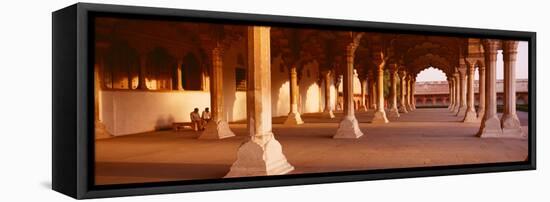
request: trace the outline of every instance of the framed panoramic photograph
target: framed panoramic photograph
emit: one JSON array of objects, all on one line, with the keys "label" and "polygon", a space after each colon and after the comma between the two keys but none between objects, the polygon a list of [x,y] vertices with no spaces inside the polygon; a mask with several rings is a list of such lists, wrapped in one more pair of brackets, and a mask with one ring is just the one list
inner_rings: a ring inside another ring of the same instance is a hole
[{"label": "framed panoramic photograph", "polygon": [[75,198],[90,198],[306,184],[524,170],[535,170],[535,108],[536,32],[494,30],[281,16],[79,3],[52,13],[53,57],[53,189]]}]

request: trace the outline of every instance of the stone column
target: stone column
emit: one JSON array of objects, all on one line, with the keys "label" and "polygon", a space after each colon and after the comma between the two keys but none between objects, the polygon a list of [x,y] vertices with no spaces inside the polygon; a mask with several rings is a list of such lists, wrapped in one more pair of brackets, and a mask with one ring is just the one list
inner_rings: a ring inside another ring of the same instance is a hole
[{"label": "stone column", "polygon": [[368,111],[367,102],[367,97],[366,97],[368,85],[367,87],[367,79],[365,78],[361,80],[361,103],[360,110],[366,112]]},{"label": "stone column", "polygon": [[503,41],[502,44],[503,49],[504,69],[504,109],[501,122],[502,126],[503,136],[510,137],[522,137],[524,136],[519,119],[516,112],[516,103],[515,70],[517,50],[518,41]]},{"label": "stone column", "polygon": [[183,90],[182,80],[183,76],[182,68],[183,62],[183,60],[178,60],[176,70],[176,77],[175,86],[173,86],[173,90]]},{"label": "stone column", "polygon": [[368,75],[369,87],[370,91],[369,89],[370,95],[369,93],[370,105],[371,103],[370,107],[373,109],[376,109],[376,84],[374,72],[373,70],[370,70]]},{"label": "stone column", "polygon": [[400,117],[397,101],[397,91],[398,73],[397,71],[398,69],[396,65],[390,69],[390,80],[391,86],[390,91],[390,104],[389,117]]},{"label": "stone column", "polygon": [[404,70],[402,70],[399,72],[401,89],[400,98],[399,113],[408,113],[408,111],[406,105],[406,94],[407,90],[406,79],[406,71]]},{"label": "stone column", "polygon": [[475,110],[474,87],[474,82],[475,64],[476,60],[470,60],[466,63],[467,67],[467,97],[467,107],[463,121],[464,122],[477,122],[477,114]]},{"label": "stone column", "polygon": [[145,77],[146,73],[147,59],[145,54],[142,54],[140,57],[140,65],[138,77],[138,84],[137,89],[144,90],[148,90],[146,83],[146,79]]},{"label": "stone column", "polygon": [[416,77],[413,76],[411,79],[411,108],[412,110],[416,110],[416,104],[415,91]]},{"label": "stone column", "polygon": [[452,112],[453,112],[456,107],[456,97],[455,99],[456,93],[456,82],[453,75],[448,79],[450,79],[451,87],[451,93],[450,100],[452,104],[449,110]]},{"label": "stone column", "polygon": [[211,83],[210,87],[211,113],[212,116],[210,121],[206,125],[204,130],[198,138],[201,139],[221,139],[236,136],[231,130],[225,118],[224,107],[225,107],[224,103],[223,78],[222,47],[218,46],[218,47],[213,48],[210,55],[212,60]]},{"label": "stone column", "polygon": [[324,117],[333,118],[335,117],[331,103],[331,94],[330,87],[332,79],[331,71],[328,71],[324,74],[325,78],[325,108],[323,114]]},{"label": "stone column", "polygon": [[451,78],[447,78],[447,80],[449,88],[449,105],[447,109],[451,110],[453,106],[453,87],[452,80]]},{"label": "stone column", "polygon": [[465,115],[467,108],[467,98],[466,100],[467,92],[467,86],[466,67],[462,66],[459,69],[458,67],[459,79],[459,84],[460,88],[459,93],[459,101],[458,110],[456,116],[465,116]]},{"label": "stone column", "polygon": [[461,104],[460,101],[460,77],[458,71],[453,74],[454,78],[454,83],[453,81],[455,88],[454,92],[454,96],[455,104],[452,113],[457,114],[459,110]]},{"label": "stone column", "polygon": [[486,73],[485,66],[483,65],[479,65],[478,68],[479,80],[478,84],[479,84],[478,90],[479,98],[479,104],[477,113],[478,117],[477,117],[480,122],[483,118],[485,113],[485,107],[486,103],[485,99],[486,99],[485,93],[486,87]]},{"label": "stone column", "polygon": [[485,94],[486,98],[485,109],[485,114],[483,119],[481,123],[480,130],[478,134],[481,137],[502,137],[502,132],[501,123],[497,114],[497,108],[496,75],[496,68],[497,48],[499,44],[499,40],[493,40],[487,39],[482,41],[484,49],[486,72]]},{"label": "stone column", "polygon": [[276,139],[272,132],[271,99],[271,90],[270,31],[270,27],[248,26],[248,52],[247,93],[247,114],[248,130],[250,134],[250,138],[239,147],[237,154],[237,159],[231,167],[229,173],[224,177],[264,176],[262,175],[279,175],[288,173],[295,169],[289,164],[285,156],[282,151],[282,146]]},{"label": "stone column", "polygon": [[412,112],[413,110],[411,106],[411,76],[408,74],[406,77],[406,93],[405,106],[408,112]]},{"label": "stone column", "polygon": [[372,123],[387,123],[389,122],[386,116],[385,110],[384,107],[384,91],[383,93],[384,85],[384,75],[385,61],[381,61],[377,62],[376,70],[377,74],[377,84],[376,88],[377,100],[376,99],[377,103],[376,111],[374,112],[374,116],[371,122]]},{"label": "stone column", "polygon": [[290,72],[290,111],[287,118],[284,123],[286,125],[297,125],[302,124],[304,123],[299,112],[298,113],[298,108],[299,90],[297,82],[297,69],[296,65],[293,65],[290,69],[289,74]]},{"label": "stone column", "polygon": [[333,137],[336,138],[360,138],[363,134],[358,125],[358,122],[355,116],[354,111],[353,88],[354,62],[354,53],[357,45],[351,42],[346,48],[346,66],[344,71],[343,86],[344,112],[344,116],[340,123],[336,133]]}]

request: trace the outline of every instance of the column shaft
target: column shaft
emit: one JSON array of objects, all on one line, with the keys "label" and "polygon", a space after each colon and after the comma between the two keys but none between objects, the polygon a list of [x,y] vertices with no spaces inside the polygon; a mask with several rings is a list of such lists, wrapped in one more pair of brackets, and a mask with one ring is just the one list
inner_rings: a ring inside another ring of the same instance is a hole
[{"label": "column shaft", "polygon": [[498,40],[483,40],[484,52],[485,56],[486,72],[486,78],[485,89],[486,97],[485,114],[483,119],[481,123],[479,134],[480,137],[498,137],[502,136],[502,130],[500,121],[497,115],[496,82],[496,64]]},{"label": "column shaft", "polygon": [[397,88],[398,76],[397,67],[393,67],[395,68],[390,69],[390,84],[391,82],[390,94],[391,98],[390,99],[390,104],[389,117],[400,117],[397,101]]},{"label": "column shaft", "polygon": [[224,109],[223,74],[222,51],[222,47],[217,47],[212,50],[211,54],[212,62],[212,70],[210,90],[211,110],[211,119],[206,125],[204,130],[199,137],[199,139],[221,139],[235,136],[225,119]]},{"label": "column shaft", "polygon": [[340,123],[336,133],[332,138],[360,138],[363,134],[359,127],[358,122],[356,118],[354,113],[353,90],[354,60],[354,55],[356,44],[351,43],[346,48],[346,66],[344,72],[343,84],[344,112],[344,117]]},{"label": "column shaft", "polygon": [[383,61],[378,65],[377,72],[377,107],[374,116],[371,122],[374,123],[387,123],[389,122],[386,116],[386,114],[384,110],[384,91],[383,93],[384,85],[384,71],[385,61]]},{"label": "column shaft", "polygon": [[401,71],[399,77],[400,75],[400,99],[399,112],[402,113],[408,113],[408,111],[406,105],[406,93],[407,89],[406,80],[406,73],[405,71]]},{"label": "column shaft", "polygon": [[247,93],[247,114],[248,130],[250,134],[250,139],[241,145],[237,154],[237,159],[231,167],[229,173],[224,177],[262,176],[263,175],[279,175],[287,173],[295,169],[288,162],[282,151],[282,146],[276,139],[272,132],[271,99],[271,81],[270,28],[268,27],[248,26],[248,52]]},{"label": "column shaft", "polygon": [[477,122],[477,116],[474,105],[475,104],[474,95],[474,79],[475,65],[475,61],[469,61],[467,65],[467,107],[465,115],[463,122]]},{"label": "column shaft", "polygon": [[486,72],[484,64],[483,66],[479,66],[478,72],[479,76],[479,83],[478,90],[479,102],[477,116],[478,114],[478,120],[482,121],[485,113],[486,99],[485,90],[486,92]]},{"label": "column shaft", "polygon": [[503,47],[504,69],[504,109],[502,117],[502,124],[503,136],[512,137],[522,137],[524,136],[519,119],[516,112],[516,98],[515,75],[515,69],[517,50],[518,41],[503,41]]},{"label": "column shaft", "polygon": [[324,75],[325,77],[325,103],[324,116],[329,118],[333,118],[335,117],[333,111],[331,100],[331,91],[330,89],[332,77],[331,76],[331,72],[329,71]]},{"label": "column shaft", "polygon": [[298,81],[297,73],[297,69],[296,65],[292,65],[289,72],[290,82],[290,111],[284,123],[286,125],[297,125],[302,124],[304,123],[298,110],[299,89],[297,79]]}]

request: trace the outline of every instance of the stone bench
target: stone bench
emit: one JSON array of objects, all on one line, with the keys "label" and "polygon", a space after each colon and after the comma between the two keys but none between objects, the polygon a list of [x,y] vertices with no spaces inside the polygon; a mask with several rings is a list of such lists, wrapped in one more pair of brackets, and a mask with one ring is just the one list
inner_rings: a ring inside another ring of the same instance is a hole
[{"label": "stone bench", "polygon": [[193,127],[192,122],[173,122],[172,125],[173,132],[174,131],[182,130],[186,128],[190,128],[192,131]]}]

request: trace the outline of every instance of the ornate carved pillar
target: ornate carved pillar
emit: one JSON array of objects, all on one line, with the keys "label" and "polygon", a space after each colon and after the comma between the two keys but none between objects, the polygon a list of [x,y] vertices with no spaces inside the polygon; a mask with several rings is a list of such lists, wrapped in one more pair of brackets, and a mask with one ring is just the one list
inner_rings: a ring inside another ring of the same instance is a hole
[{"label": "ornate carved pillar", "polygon": [[360,110],[366,112],[368,111],[367,102],[367,87],[368,89],[367,82],[367,78],[363,78],[362,80],[361,78],[361,103]]},{"label": "ornate carved pillar", "polygon": [[397,101],[397,92],[398,72],[398,67],[397,65],[393,65],[390,69],[390,80],[391,84],[390,93],[390,104],[389,117],[400,117]]},{"label": "ornate carved pillar", "polygon": [[400,91],[401,89],[400,98],[399,113],[408,113],[408,111],[406,105],[406,91],[407,93],[406,75],[407,75],[405,70],[401,70],[399,73],[400,79],[400,86],[401,84]]},{"label": "ornate carved pillar", "polygon": [[286,125],[297,125],[302,124],[304,123],[299,112],[298,113],[298,108],[299,90],[297,80],[297,69],[296,65],[292,65],[289,72],[290,74],[290,111],[287,118],[284,123]]},{"label": "ornate carved pillar", "polygon": [[453,104],[453,85],[452,80],[451,78],[447,78],[447,80],[449,87],[449,105],[447,109],[451,110],[453,106],[454,102]]},{"label": "ornate carved pillar", "polygon": [[248,52],[247,93],[247,114],[248,130],[250,134],[250,139],[241,145],[237,153],[237,159],[231,167],[229,173],[224,177],[262,176],[263,175],[279,175],[287,173],[295,169],[288,162],[282,151],[282,146],[276,139],[272,132],[271,99],[271,90],[270,31],[270,27],[252,26],[248,26]]},{"label": "ornate carved pillar", "polygon": [[173,88],[173,90],[183,90],[182,80],[183,76],[182,68],[183,62],[184,61],[180,59],[177,61],[176,74],[176,79]]},{"label": "ornate carved pillar", "polygon": [[376,109],[376,83],[375,74],[373,70],[370,70],[368,74],[369,89],[370,95],[369,93],[370,104],[370,108],[372,109]]},{"label": "ornate carved pillar", "polygon": [[411,88],[410,86],[411,90],[410,92],[411,94],[411,99],[410,101],[411,105],[411,109],[414,110],[416,109],[416,104],[415,91],[416,77],[412,76],[411,79]]},{"label": "ornate carved pillar", "polygon": [[408,73],[405,79],[406,83],[406,91],[405,106],[408,112],[412,112],[413,110],[411,106],[411,75],[409,74]]},{"label": "ornate carved pillar", "polygon": [[455,104],[452,113],[457,114],[459,110],[460,106],[460,75],[457,70],[453,75],[455,91],[454,89],[454,96]]},{"label": "ornate carved pillar", "polygon": [[503,136],[516,137],[522,137],[524,136],[519,119],[516,113],[516,100],[515,73],[515,69],[518,41],[503,41],[502,44],[503,49],[504,69],[504,109],[502,117],[502,124]]},{"label": "ornate carved pillar", "polygon": [[324,73],[325,85],[325,107],[323,115],[325,117],[331,118],[331,119],[335,117],[332,106],[331,99],[332,96],[331,95],[330,87],[332,79],[332,76],[331,71],[326,71],[328,72]]},{"label": "ornate carved pillar", "polygon": [[466,69],[468,69],[464,66],[462,66],[458,68],[459,80],[459,101],[458,110],[456,116],[465,116],[466,111],[467,107],[467,98],[466,100],[467,92],[467,85]]},{"label": "ornate carved pillar", "polygon": [[211,111],[212,119],[206,125],[204,130],[198,138],[201,139],[221,139],[236,136],[231,130],[225,118],[224,108],[225,108],[224,102],[223,81],[223,64],[222,59],[223,49],[220,45],[211,50],[210,56],[212,60],[212,73],[210,83],[211,81],[210,101],[211,99]]},{"label": "ornate carved pillar", "polygon": [[346,66],[344,71],[343,86],[344,112],[344,116],[340,123],[336,133],[333,137],[336,138],[360,138],[363,134],[358,126],[358,122],[355,116],[354,111],[353,88],[354,62],[354,56],[355,50],[358,44],[351,43],[346,46],[345,58],[346,56]]},{"label": "ornate carved pillar", "polygon": [[477,117],[480,122],[483,118],[485,113],[486,97],[485,93],[486,89],[486,74],[485,65],[479,65],[478,69],[479,79],[478,93],[479,95],[479,104],[477,113],[478,117]]},{"label": "ornate carved pillar", "polygon": [[474,94],[474,77],[476,60],[469,60],[466,62],[467,68],[467,98],[467,107],[463,121],[464,122],[477,122],[477,115],[475,110],[474,101],[475,103]]},{"label": "ornate carved pillar", "polygon": [[486,96],[485,114],[481,123],[480,130],[478,135],[481,137],[502,137],[502,130],[500,121],[497,112],[496,72],[496,67],[497,49],[499,44],[499,40],[491,40],[487,39],[482,41],[484,49],[486,69],[486,92],[485,90]]},{"label": "ornate carved pillar", "polygon": [[[377,87],[376,91],[377,97],[377,107],[372,120],[371,123],[387,123],[389,122],[386,116],[385,110],[384,107],[384,94],[383,90],[384,86],[384,70],[386,61],[383,60],[385,59],[380,59],[380,61],[374,62],[378,65],[376,66],[377,76]],[[381,54],[383,53],[378,53]]]}]

